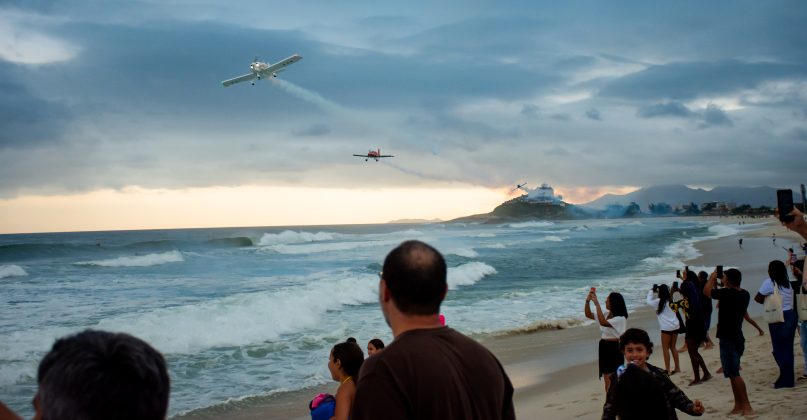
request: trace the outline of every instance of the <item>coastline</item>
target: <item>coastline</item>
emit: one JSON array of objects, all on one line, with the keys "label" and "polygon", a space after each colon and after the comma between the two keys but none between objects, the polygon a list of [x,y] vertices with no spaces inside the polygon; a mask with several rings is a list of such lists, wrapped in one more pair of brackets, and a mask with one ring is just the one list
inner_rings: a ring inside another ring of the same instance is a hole
[{"label": "coastline", "polygon": [[[514,401],[517,415],[521,418],[547,418],[600,417],[605,395],[602,381],[597,379],[596,344],[600,336],[597,326],[592,323],[564,329],[543,330],[500,336],[487,336],[478,339],[500,359],[515,387]],[[701,255],[686,262],[694,271],[712,271],[716,264],[739,268],[743,273],[743,288],[753,295],[766,275],[767,263],[773,259],[784,259],[784,251],[780,246],[795,246],[799,236],[785,230],[773,219],[767,219],[759,228],[737,235],[699,241],[693,244]],[[758,337],[752,326],[745,324],[747,353],[743,357],[744,375],[752,404],[758,413],[765,413],[765,418],[790,418],[807,409],[807,402],[793,402],[794,393],[805,392],[807,383],[798,383],[793,390],[773,390],[770,386],[775,378],[776,366],[770,354],[770,337]],[[252,397],[172,417],[176,419],[202,419],[219,418],[236,420],[266,418],[305,419],[310,418],[306,404],[313,396],[322,392],[335,393],[336,382],[268,396]],[[718,350],[700,351],[715,378],[703,384],[692,387],[687,386],[691,376],[691,367],[685,353],[681,355],[682,373],[672,379],[691,399],[701,399],[706,407],[704,418],[723,418],[731,408],[732,398],[728,381],[713,372],[720,366]],[[650,307],[642,306],[630,314],[629,325],[647,330],[658,347],[658,324]],[[756,318],[761,312],[761,306],[752,301],[748,312]],[[796,342],[796,368],[801,369],[801,350]],[[658,354],[649,361],[656,365],[663,365]],[[710,335],[714,338],[716,319],[715,310]],[[776,233],[777,245],[772,246],[771,233]],[[719,223],[728,224],[739,219],[722,219]],[[738,238],[744,237],[743,250],[739,249]],[[765,324],[758,320],[761,327],[766,330]],[[582,312],[583,296],[579,303]],[[683,418],[690,417],[680,412]]]}]

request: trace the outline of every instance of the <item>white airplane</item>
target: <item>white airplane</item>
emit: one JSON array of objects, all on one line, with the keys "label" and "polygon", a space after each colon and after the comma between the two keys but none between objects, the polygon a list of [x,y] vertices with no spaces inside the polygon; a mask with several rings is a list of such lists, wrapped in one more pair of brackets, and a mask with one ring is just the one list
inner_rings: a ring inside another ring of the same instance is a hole
[{"label": "white airplane", "polygon": [[259,80],[263,77],[269,77],[267,76],[277,77],[278,73],[285,71],[286,67],[302,59],[301,55],[295,54],[287,58],[274,64],[267,63],[258,61],[257,56],[250,65],[251,73],[231,79],[223,81],[222,84],[225,87],[238,83],[246,81],[251,81],[253,86],[255,83],[255,79]]}]

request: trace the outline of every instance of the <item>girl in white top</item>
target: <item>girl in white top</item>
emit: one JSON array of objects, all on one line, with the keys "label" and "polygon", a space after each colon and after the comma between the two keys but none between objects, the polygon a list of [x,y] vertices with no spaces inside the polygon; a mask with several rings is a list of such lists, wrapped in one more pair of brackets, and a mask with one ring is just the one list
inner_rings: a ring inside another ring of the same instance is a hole
[{"label": "girl in white top", "polygon": [[[609,389],[611,376],[625,359],[619,349],[619,338],[627,329],[627,321],[628,313],[623,296],[615,292],[610,294],[606,300],[607,316],[603,312],[593,287],[586,299],[584,310],[585,316],[590,319],[595,320],[600,324],[601,338],[599,342],[599,369],[600,377],[604,377],[606,393]],[[596,309],[596,316],[591,310],[589,302],[593,302]]]},{"label": "girl in white top", "polygon": [[[666,372],[670,375],[680,372],[679,358],[676,346],[677,336],[681,328],[680,322],[675,312],[671,309],[669,305],[671,298],[669,288],[665,283],[658,286],[658,294],[654,293],[653,290],[648,291],[646,299],[646,303],[650,306],[655,308],[661,332],[662,353]],[[675,368],[671,373],[670,368],[670,355],[671,353]]]}]

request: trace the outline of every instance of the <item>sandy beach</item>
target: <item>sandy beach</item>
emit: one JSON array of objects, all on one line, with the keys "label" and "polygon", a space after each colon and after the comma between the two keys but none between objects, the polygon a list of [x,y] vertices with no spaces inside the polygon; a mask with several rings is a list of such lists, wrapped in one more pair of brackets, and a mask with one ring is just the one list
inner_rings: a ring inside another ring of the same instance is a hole
[{"label": "sandy beach", "polygon": [[[518,417],[526,419],[543,418],[600,418],[605,397],[604,387],[597,374],[596,357],[599,332],[595,325],[583,325],[578,327],[485,338],[481,340],[502,362],[515,387],[515,406]],[[786,254],[781,246],[797,248],[799,236],[787,231],[774,220],[770,219],[759,229],[745,235],[742,250],[738,245],[738,235],[696,243],[696,248],[703,255],[687,262],[691,269],[711,272],[716,265],[739,268],[743,274],[742,287],[754,296],[766,274],[768,262],[774,259],[784,259]],[[765,323],[759,318],[762,306],[751,301],[749,311],[766,333],[760,337],[752,326],[745,324],[746,350],[742,360],[742,375],[746,382],[750,399],[759,419],[783,419],[802,418],[807,408],[807,381],[797,382],[796,388],[776,390],[772,386],[778,371],[771,353],[771,345]],[[223,418],[240,420],[264,418],[309,419],[306,403],[318,392],[335,392],[335,383],[268,397],[255,397],[215,408],[197,411],[174,418],[191,419]],[[715,372],[720,367],[719,352],[716,348],[700,351],[714,377],[709,382],[694,386],[688,386],[691,376],[691,365],[685,353],[680,354],[682,373],[673,376],[673,381],[692,399],[701,399],[706,409],[703,418],[724,418],[734,405],[729,381]],[[659,350],[660,346],[658,324],[652,309],[644,306],[630,315],[629,326],[646,329]],[[798,373],[803,368],[802,355],[797,336],[794,344],[796,357],[795,367]],[[650,363],[663,367],[660,353],[650,357]],[[714,340],[717,311],[714,311],[710,335]],[[647,290],[618,290],[624,294],[645,294]],[[738,220],[723,218],[722,222],[736,224]],[[582,314],[584,296],[580,297],[579,305]],[[775,232],[777,241],[775,246],[771,237]],[[690,417],[679,412],[682,418]]]}]

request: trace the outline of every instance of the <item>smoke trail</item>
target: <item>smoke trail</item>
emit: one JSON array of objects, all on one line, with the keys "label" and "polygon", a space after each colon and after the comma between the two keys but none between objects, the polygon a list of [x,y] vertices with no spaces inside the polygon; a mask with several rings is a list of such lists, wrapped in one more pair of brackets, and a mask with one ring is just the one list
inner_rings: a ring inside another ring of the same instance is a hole
[{"label": "smoke trail", "polygon": [[272,85],[277,87],[290,94],[298,98],[313,104],[326,111],[347,115],[351,114],[349,110],[336,103],[325,98],[319,94],[282,79],[272,78]]},{"label": "smoke trail", "polygon": [[403,173],[407,174],[412,175],[421,179],[441,181],[461,181],[453,177],[449,177],[437,174],[429,174],[412,169],[406,168],[396,164],[390,161],[386,160],[387,161],[381,161],[382,163],[391,167]]}]

